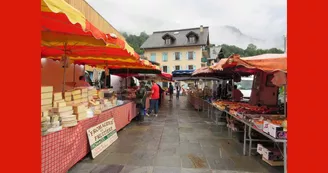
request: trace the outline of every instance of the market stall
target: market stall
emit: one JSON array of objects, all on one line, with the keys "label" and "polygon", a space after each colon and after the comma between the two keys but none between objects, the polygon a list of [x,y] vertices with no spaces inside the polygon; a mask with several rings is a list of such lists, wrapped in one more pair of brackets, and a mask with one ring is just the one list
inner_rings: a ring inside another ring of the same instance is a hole
[{"label": "market stall", "polygon": [[[195,76],[204,76],[213,75],[214,71],[218,71],[217,76],[220,72],[231,71],[233,80],[236,75],[243,76],[251,74],[255,75],[253,84],[251,97],[249,102],[236,102],[229,99],[221,100],[212,99],[211,101],[203,100],[203,102],[208,103],[208,116],[212,118],[214,110],[218,110],[226,115],[227,124],[229,131],[229,136],[232,137],[232,132],[243,132],[243,136],[239,140],[243,142],[243,152],[245,156],[248,151],[249,157],[254,149],[262,156],[262,160],[272,166],[284,166],[286,173],[287,167],[287,122],[286,101],[286,97],[284,92],[284,109],[279,109],[277,100],[278,96],[278,87],[282,86],[286,88],[286,83],[287,67],[286,63],[287,58],[286,54],[265,54],[260,56],[242,58],[237,55],[233,55],[229,58],[223,59],[208,69],[201,69],[197,71]],[[257,143],[257,147],[254,147],[254,143]],[[217,116],[215,120],[217,123]]]},{"label": "market stall", "polygon": [[[61,62],[59,68],[64,71],[61,92],[55,91],[53,86],[41,86],[41,134],[42,172],[65,172],[86,155],[91,150],[87,138],[87,129],[113,118],[115,126],[113,133],[123,128],[137,115],[136,104],[132,101],[127,101],[119,100],[116,93],[110,89],[106,89],[98,90],[93,87],[81,87],[65,88],[66,84],[65,73],[70,64],[87,65],[94,67],[105,69],[108,76],[108,69],[117,69],[121,68],[153,70],[160,72],[158,67],[145,60],[140,60],[138,55],[133,50],[124,40],[111,33],[106,34],[95,27],[87,20],[83,14],[71,6],[65,0],[41,0],[41,58],[46,58]],[[76,76],[72,78],[75,80]]]}]

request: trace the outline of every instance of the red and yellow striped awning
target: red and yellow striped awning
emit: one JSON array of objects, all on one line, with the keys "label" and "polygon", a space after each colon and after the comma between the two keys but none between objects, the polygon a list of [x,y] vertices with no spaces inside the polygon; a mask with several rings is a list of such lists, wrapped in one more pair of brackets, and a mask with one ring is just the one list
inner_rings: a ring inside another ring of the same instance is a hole
[{"label": "red and yellow striped awning", "polygon": [[140,59],[138,54],[126,43],[126,41],[119,38],[114,34],[110,33],[106,34],[95,27],[88,21],[85,18],[83,14],[63,0],[41,0],[41,57],[50,58],[56,60],[60,60],[64,54],[69,57],[70,61],[76,64],[90,65],[94,67],[103,68],[107,66],[110,68],[132,68],[159,69],[159,67],[153,65],[149,62]]}]

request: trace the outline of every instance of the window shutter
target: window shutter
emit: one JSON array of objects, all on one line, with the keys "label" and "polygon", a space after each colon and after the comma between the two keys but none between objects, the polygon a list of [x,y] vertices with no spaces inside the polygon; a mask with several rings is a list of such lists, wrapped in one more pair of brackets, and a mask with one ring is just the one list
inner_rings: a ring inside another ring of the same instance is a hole
[{"label": "window shutter", "polygon": [[186,65],[186,70],[189,70],[188,65]]},{"label": "window shutter", "polygon": [[165,53],[162,53],[162,60],[164,63],[165,59]]},{"label": "window shutter", "polygon": [[190,60],[188,58],[188,50],[186,53],[186,60]]},{"label": "window shutter", "polygon": [[182,53],[181,52],[179,53],[180,55],[179,59],[181,60],[182,58]]},{"label": "window shutter", "polygon": [[197,59],[196,58],[196,54],[197,53],[193,52],[193,60]]},{"label": "window shutter", "polygon": [[167,73],[171,73],[169,69],[169,66],[167,66]]},{"label": "window shutter", "polygon": [[173,52],[173,60],[175,60],[175,52]]},{"label": "window shutter", "polygon": [[179,65],[180,70],[183,70],[181,65]]},{"label": "window shutter", "polygon": [[196,70],[196,66],[194,64],[193,66],[193,70]]},{"label": "window shutter", "polygon": [[168,53],[165,53],[165,58],[164,56],[166,62],[167,60],[168,62]]},{"label": "window shutter", "polygon": [[172,71],[175,71],[175,66],[173,66]]}]

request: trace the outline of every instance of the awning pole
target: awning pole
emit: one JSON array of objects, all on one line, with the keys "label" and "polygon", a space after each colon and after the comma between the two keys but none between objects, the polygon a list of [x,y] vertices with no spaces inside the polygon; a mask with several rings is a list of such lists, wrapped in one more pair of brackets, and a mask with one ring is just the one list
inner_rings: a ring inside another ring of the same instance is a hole
[{"label": "awning pole", "polygon": [[107,89],[107,73],[109,73],[108,64],[108,62],[106,62],[105,76],[105,82],[104,80],[105,84],[105,89]]},{"label": "awning pole", "polygon": [[65,92],[66,78],[66,68],[67,60],[66,51],[67,43],[64,43],[64,54],[62,58],[64,58],[63,65],[64,70],[63,77],[63,81],[62,92],[64,93]]}]

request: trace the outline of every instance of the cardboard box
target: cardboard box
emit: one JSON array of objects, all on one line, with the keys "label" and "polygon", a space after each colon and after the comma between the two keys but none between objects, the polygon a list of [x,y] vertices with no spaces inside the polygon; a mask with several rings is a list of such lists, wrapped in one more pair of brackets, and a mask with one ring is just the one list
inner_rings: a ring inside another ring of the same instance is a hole
[{"label": "cardboard box", "polygon": [[263,126],[263,132],[268,133],[269,133],[269,126],[270,122],[266,121],[264,121]]},{"label": "cardboard box", "polygon": [[52,99],[45,99],[41,100],[41,106],[48,105],[52,104]]},{"label": "cardboard box", "polygon": [[83,97],[79,94],[80,95],[73,95],[73,100],[78,100],[82,98]]},{"label": "cardboard box", "polygon": [[79,89],[72,91],[72,95],[81,95],[81,90]]},{"label": "cardboard box", "polygon": [[269,135],[275,138],[279,137],[278,136],[278,133],[283,132],[283,127],[281,127],[281,126],[270,123],[268,127],[269,127]]},{"label": "cardboard box", "polygon": [[263,147],[264,149],[263,145],[259,144],[257,144],[257,151],[261,156],[263,153]]},{"label": "cardboard box", "polygon": [[263,153],[262,157],[267,160],[275,161],[279,161],[283,160],[283,157],[279,150],[280,149],[269,148],[271,149],[265,148],[263,146]]},{"label": "cardboard box", "polygon": [[41,95],[41,99],[52,99],[53,97],[53,93],[51,92],[47,92],[49,93],[42,93]]},{"label": "cardboard box", "polygon": [[65,106],[67,107],[63,107],[53,108],[53,112],[60,113],[68,111],[71,111],[72,110],[72,106]]},{"label": "cardboard box", "polygon": [[41,86],[41,93],[44,93],[53,92],[53,86]]},{"label": "cardboard box", "polygon": [[57,92],[53,94],[53,97],[54,101],[61,100],[63,99],[63,96],[61,92]]}]

